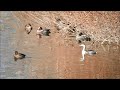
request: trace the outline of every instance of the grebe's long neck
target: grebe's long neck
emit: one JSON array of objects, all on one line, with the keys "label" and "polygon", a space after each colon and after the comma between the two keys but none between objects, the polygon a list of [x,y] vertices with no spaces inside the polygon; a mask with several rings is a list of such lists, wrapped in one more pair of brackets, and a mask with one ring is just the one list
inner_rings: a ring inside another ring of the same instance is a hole
[{"label": "grebe's long neck", "polygon": [[85,45],[80,45],[83,46],[82,52],[82,56],[81,61],[85,60],[84,59],[84,55],[86,54],[85,48]]},{"label": "grebe's long neck", "polygon": [[81,51],[85,51],[85,45],[83,45],[83,50]]}]

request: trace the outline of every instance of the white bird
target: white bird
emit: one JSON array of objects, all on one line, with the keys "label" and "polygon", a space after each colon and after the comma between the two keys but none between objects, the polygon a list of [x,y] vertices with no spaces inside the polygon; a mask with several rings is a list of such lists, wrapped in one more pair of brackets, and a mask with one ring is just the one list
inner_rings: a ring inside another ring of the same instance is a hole
[{"label": "white bird", "polygon": [[96,54],[97,52],[93,50],[85,50],[85,46],[86,45],[82,44],[79,46],[83,46],[82,52],[82,56],[81,61],[84,61],[85,58],[84,57],[85,54],[92,55]]}]

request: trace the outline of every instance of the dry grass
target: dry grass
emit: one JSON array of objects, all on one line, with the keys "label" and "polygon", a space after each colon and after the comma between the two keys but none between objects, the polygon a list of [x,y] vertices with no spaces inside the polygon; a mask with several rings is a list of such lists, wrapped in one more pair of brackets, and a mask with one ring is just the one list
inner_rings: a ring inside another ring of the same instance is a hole
[{"label": "dry grass", "polygon": [[[15,16],[21,21],[23,22],[23,26],[24,25],[30,22],[27,21],[31,21],[34,24],[36,24],[43,27],[49,28],[53,31],[51,32],[57,32],[59,31],[64,39],[67,37],[67,39],[69,34],[75,35],[75,33],[74,31],[72,32],[73,27],[77,27],[75,29],[76,32],[78,30],[85,33],[90,36],[93,42],[101,42],[101,44],[105,44],[103,43],[108,42],[108,44],[115,43],[120,44],[120,12],[118,11],[18,11],[20,12],[16,11],[18,12],[14,12]],[[68,23],[69,25],[69,26],[67,25]],[[60,20],[62,21],[59,21]],[[70,26],[72,27],[69,27]]]}]

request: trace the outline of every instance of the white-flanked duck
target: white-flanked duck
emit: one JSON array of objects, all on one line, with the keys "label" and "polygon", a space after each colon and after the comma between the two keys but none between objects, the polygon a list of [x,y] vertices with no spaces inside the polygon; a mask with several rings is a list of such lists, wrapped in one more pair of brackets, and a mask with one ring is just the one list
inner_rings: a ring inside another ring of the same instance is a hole
[{"label": "white-flanked duck", "polygon": [[41,38],[41,35],[45,36],[49,36],[50,32],[51,34],[50,29],[45,29],[47,28],[43,29],[42,27],[39,27],[37,30],[36,36],[37,34],[38,38]]},{"label": "white-flanked duck", "polygon": [[41,34],[43,30],[42,27],[38,27],[36,34],[39,40],[40,37],[41,39]]}]

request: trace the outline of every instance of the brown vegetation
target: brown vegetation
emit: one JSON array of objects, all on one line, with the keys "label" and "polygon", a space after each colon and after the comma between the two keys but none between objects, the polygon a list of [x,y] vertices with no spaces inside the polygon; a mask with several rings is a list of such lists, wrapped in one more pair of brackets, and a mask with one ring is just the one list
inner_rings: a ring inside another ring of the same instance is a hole
[{"label": "brown vegetation", "polygon": [[[66,37],[68,40],[68,34],[76,34],[75,33],[76,30],[77,32],[77,30],[85,33],[90,36],[93,42],[95,41],[100,42],[103,44],[107,41],[109,44],[114,43],[120,44],[120,12],[118,11],[63,11],[65,12],[59,11],[38,11],[21,11],[19,12],[14,12],[14,13],[19,19],[20,20],[24,23],[30,23],[28,22],[29,20],[33,23],[40,26],[49,28],[53,31],[51,32],[55,32],[59,31],[59,29],[61,30],[63,38],[65,39]],[[71,28],[75,28],[76,29],[73,31],[71,31]],[[58,22],[62,21],[61,22],[61,23]],[[70,27],[67,26],[69,25]]]}]

